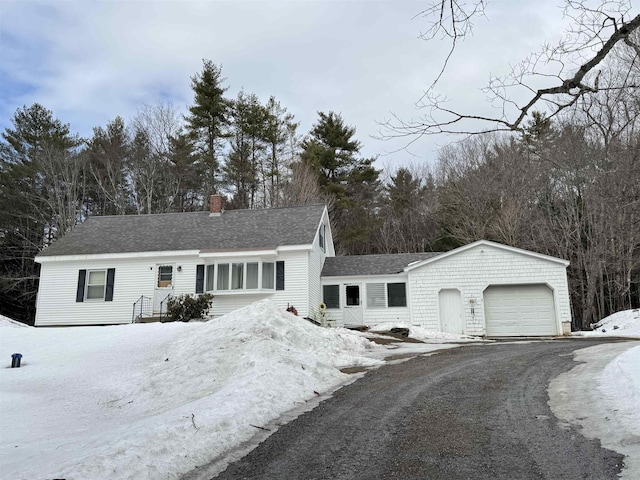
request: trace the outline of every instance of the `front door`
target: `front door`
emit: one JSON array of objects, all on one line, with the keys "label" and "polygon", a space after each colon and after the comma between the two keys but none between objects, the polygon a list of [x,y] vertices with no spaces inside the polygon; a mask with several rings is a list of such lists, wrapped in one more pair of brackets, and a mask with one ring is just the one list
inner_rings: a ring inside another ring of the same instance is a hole
[{"label": "front door", "polygon": [[156,265],[156,272],[155,289],[154,298],[154,313],[166,312],[166,307],[167,297],[173,293],[174,289],[174,273],[175,269],[173,264],[164,264],[162,265]]},{"label": "front door", "polygon": [[345,325],[363,325],[363,315],[361,295],[361,284],[351,284],[345,286],[345,299],[346,299],[344,311],[344,321]]}]

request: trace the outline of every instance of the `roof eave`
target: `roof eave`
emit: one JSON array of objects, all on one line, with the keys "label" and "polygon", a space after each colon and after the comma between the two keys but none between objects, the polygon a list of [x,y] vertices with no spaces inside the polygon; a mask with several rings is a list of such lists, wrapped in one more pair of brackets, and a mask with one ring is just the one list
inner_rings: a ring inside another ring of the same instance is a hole
[{"label": "roof eave", "polygon": [[39,255],[35,257],[35,262],[40,263],[46,263],[68,261],[108,260],[127,259],[165,257],[188,256],[197,256],[200,250],[174,250],[172,251],[131,252],[121,253],[80,254],[68,255]]},{"label": "roof eave", "polygon": [[555,263],[559,263],[566,267],[570,266],[570,262],[566,260],[510,246],[486,240],[478,240],[478,241],[471,243],[434,257],[407,266],[404,270],[406,272],[419,268],[423,266],[463,252],[482,245],[489,246],[512,252],[517,254],[534,257],[538,259]]}]

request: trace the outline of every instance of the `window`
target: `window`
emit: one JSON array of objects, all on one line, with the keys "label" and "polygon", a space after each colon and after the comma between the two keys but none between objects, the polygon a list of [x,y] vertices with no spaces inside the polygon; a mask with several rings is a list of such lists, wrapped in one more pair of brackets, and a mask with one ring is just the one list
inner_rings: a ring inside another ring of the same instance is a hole
[{"label": "window", "polygon": [[320,227],[319,232],[319,245],[322,250],[325,251],[325,226],[323,223]]},{"label": "window", "polygon": [[264,262],[262,265],[262,289],[275,289],[275,264],[271,262]]},{"label": "window", "polygon": [[98,270],[89,270],[83,269],[79,270],[76,295],[76,302],[83,302],[86,300],[103,300],[107,302],[113,301],[114,291],[115,268],[109,268]]},{"label": "window", "polygon": [[215,266],[216,265],[212,264],[211,265],[207,265],[206,270],[206,291],[210,291],[214,290],[214,278],[215,280],[214,272]]},{"label": "window", "polygon": [[339,285],[324,285],[323,288],[323,301],[327,308],[340,308],[339,289]]},{"label": "window", "polygon": [[[269,290],[280,290],[279,285],[284,289],[284,262],[255,262],[242,262],[211,264],[206,266],[206,291],[212,291],[243,290],[256,290],[260,289]],[[214,277],[216,281],[214,286]]]},{"label": "window", "polygon": [[388,305],[390,307],[407,307],[406,294],[406,283],[387,283]]},{"label": "window", "polygon": [[360,289],[358,285],[346,285],[346,306],[360,306]]},{"label": "window", "polygon": [[246,263],[246,289],[257,289],[259,283],[258,271],[259,265],[256,261],[252,263]]},{"label": "window", "polygon": [[171,287],[172,284],[173,266],[169,265],[162,265],[158,267],[158,277],[157,286],[160,288],[164,288]]},{"label": "window", "polygon": [[385,287],[385,283],[366,283],[367,295],[367,308],[386,308]]},{"label": "window", "polygon": [[217,283],[216,290],[229,290],[229,264],[217,264]]},{"label": "window", "polygon": [[87,279],[86,298],[88,300],[104,299],[105,294],[106,278],[106,270],[100,270],[98,271],[88,271]]},{"label": "window", "polygon": [[232,263],[232,270],[231,289],[234,290],[243,289],[244,285],[244,263]]}]

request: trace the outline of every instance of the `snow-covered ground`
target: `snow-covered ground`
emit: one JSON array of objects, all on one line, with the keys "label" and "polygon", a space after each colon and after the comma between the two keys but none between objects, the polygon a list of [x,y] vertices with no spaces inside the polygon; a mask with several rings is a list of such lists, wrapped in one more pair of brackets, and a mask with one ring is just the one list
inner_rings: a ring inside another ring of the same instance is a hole
[{"label": "snow-covered ground", "polygon": [[577,332],[572,333],[575,336],[608,336],[621,337],[640,338],[640,309],[634,309],[615,313],[601,320],[593,326],[593,331]]},{"label": "snow-covered ground", "polygon": [[[173,479],[234,449],[285,412],[297,409],[355,378],[340,371],[342,367],[382,365],[386,356],[406,353],[401,347],[373,345],[363,334],[341,329],[323,329],[278,309],[266,300],[209,322],[137,324],[105,327],[43,328],[17,328],[13,322],[3,319],[0,325],[0,360],[7,363],[0,371],[0,477],[10,479],[105,479]],[[457,345],[407,344],[415,354]],[[10,369],[11,353],[22,353],[22,368]]]},{"label": "snow-covered ground", "polygon": [[[640,342],[624,342],[600,345],[578,350],[575,354],[575,360],[582,363],[570,371],[555,378],[551,383],[549,390],[551,409],[557,417],[571,424],[580,426],[582,434],[590,438],[599,438],[603,446],[625,455],[625,466],[621,478],[636,480],[640,478]],[[574,332],[573,336],[602,337],[625,337],[631,339],[640,339],[640,309],[618,312],[603,319],[594,326],[594,330],[589,332]]]},{"label": "snow-covered ground", "polygon": [[3,327],[8,327],[10,328],[15,327],[13,328],[29,327],[29,326],[23,323],[17,321],[5,316],[1,315],[0,316],[0,328]]},{"label": "snow-covered ground", "polygon": [[[137,324],[105,327],[33,328],[0,317],[0,360],[7,363],[0,371],[0,477],[10,479],[98,479],[102,478],[137,479],[178,478],[197,467],[208,475],[225,466],[222,459],[259,435],[269,435],[263,428],[273,429],[274,422],[286,412],[291,416],[315,405],[320,398],[358,377],[341,372],[341,367],[377,367],[388,357],[427,353],[477,339],[430,332],[410,325],[410,336],[430,343],[406,343],[381,346],[369,342],[364,334],[341,329],[322,329],[280,310],[266,300],[209,322]],[[607,420],[594,415],[596,424],[614,425],[621,438],[607,445],[633,445],[622,452],[640,459],[638,449],[640,377],[640,346],[629,350],[629,344],[603,345],[600,364],[575,376],[571,388],[556,387],[556,400],[565,391],[570,398],[581,387],[607,414]],[[10,369],[11,353],[23,353],[21,369]],[[617,332],[633,333],[638,325],[618,322]],[[567,421],[577,421],[568,409],[556,414]],[[600,429],[593,435],[609,435],[612,431]],[[582,402],[573,412],[584,412]],[[560,405],[572,405],[564,397]],[[623,434],[633,428],[636,434]]]}]

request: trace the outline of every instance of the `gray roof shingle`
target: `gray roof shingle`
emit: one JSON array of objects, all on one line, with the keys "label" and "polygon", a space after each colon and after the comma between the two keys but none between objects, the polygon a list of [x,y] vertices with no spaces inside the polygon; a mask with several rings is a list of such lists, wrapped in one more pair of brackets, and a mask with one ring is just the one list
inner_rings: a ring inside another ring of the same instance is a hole
[{"label": "gray roof shingle", "polygon": [[414,262],[421,261],[434,257],[441,254],[441,252],[425,252],[423,253],[410,253],[394,254],[372,255],[363,255],[330,257],[326,258],[322,273],[322,277],[341,276],[380,275],[401,273],[405,267]]},{"label": "gray roof shingle", "polygon": [[153,251],[194,250],[227,250],[275,248],[279,246],[307,245],[312,243],[321,220],[325,205],[313,205],[254,210],[228,210],[217,216],[210,216],[209,212],[172,213],[164,214],[92,217],[42,251],[37,257],[65,255],[128,253]]}]

